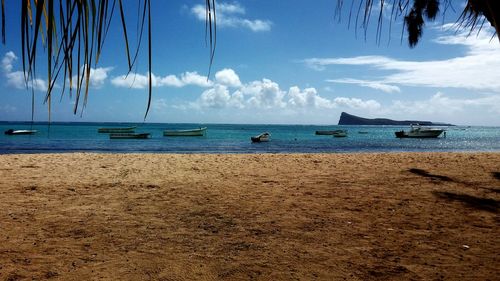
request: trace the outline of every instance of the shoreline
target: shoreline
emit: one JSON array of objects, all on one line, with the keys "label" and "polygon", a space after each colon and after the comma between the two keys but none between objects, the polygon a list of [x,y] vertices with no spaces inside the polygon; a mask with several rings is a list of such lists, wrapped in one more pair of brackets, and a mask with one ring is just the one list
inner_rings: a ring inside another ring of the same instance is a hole
[{"label": "shoreline", "polygon": [[445,151],[431,151],[427,150],[415,151],[398,151],[392,150],[390,151],[373,151],[369,152],[363,151],[349,151],[341,152],[343,151],[315,152],[254,152],[226,152],[226,153],[218,151],[214,152],[202,152],[198,151],[190,152],[181,151],[177,152],[171,151],[153,152],[147,151],[143,152],[139,151],[65,151],[43,152],[28,152],[0,153],[0,156],[15,155],[57,155],[80,154],[85,154],[89,155],[93,154],[100,155],[100,154],[107,155],[119,154],[128,155],[146,155],[150,156],[159,155],[331,155],[336,155],[334,154],[342,155],[351,154],[355,155],[372,154],[424,154],[428,153],[433,154],[499,154],[500,150],[483,150]]},{"label": "shoreline", "polygon": [[498,212],[500,208],[500,153],[494,152],[276,153],[252,154],[83,153],[34,154],[1,154],[0,159],[0,274],[1,279],[52,278],[63,280],[86,279],[122,279],[275,280],[306,279],[326,280],[493,279],[500,274],[498,266],[500,245]]}]

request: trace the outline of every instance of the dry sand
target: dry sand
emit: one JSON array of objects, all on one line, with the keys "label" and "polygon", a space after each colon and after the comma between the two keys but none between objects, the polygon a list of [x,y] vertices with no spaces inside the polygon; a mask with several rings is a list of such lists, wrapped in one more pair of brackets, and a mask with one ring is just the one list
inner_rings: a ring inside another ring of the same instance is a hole
[{"label": "dry sand", "polygon": [[121,154],[74,154],[0,155],[0,280],[46,279],[67,280],[411,280],[497,280],[500,276],[500,153],[313,154],[217,155]]}]

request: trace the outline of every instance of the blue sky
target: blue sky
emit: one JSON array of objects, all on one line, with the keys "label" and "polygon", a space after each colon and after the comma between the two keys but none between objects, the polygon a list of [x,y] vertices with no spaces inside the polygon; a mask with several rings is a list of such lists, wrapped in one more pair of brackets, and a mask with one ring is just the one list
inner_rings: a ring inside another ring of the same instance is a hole
[{"label": "blue sky", "polygon": [[[217,47],[211,75],[207,78],[209,62],[209,50],[205,42],[204,1],[158,1],[152,0],[154,99],[146,122],[244,123],[313,124],[336,124],[342,111],[370,118],[383,117],[401,120],[412,119],[437,121],[468,125],[500,126],[500,44],[490,29],[484,28],[479,35],[458,31],[452,25],[457,16],[452,14],[426,26],[422,40],[414,49],[409,49],[405,37],[400,43],[401,25],[393,25],[391,33],[385,28],[380,45],[375,42],[376,25],[372,25],[365,40],[362,29],[347,28],[346,10],[340,23],[333,18],[337,0],[297,1],[266,1],[260,0],[217,2],[218,29]],[[118,19],[116,16],[101,59],[92,73],[88,105],[81,116],[72,114],[74,100],[66,94],[59,100],[60,92],[55,90],[57,98],[52,104],[52,121],[99,121],[142,122],[147,103],[147,54],[144,47],[137,68],[126,78],[126,57]],[[31,120],[31,93],[23,85],[19,32],[19,5],[7,2],[7,44],[0,47],[1,62],[0,87],[0,120]],[[42,103],[46,86],[43,59],[37,64],[40,71],[35,82],[35,121],[47,121],[47,106]],[[136,10],[132,4],[128,15],[133,26]]]}]

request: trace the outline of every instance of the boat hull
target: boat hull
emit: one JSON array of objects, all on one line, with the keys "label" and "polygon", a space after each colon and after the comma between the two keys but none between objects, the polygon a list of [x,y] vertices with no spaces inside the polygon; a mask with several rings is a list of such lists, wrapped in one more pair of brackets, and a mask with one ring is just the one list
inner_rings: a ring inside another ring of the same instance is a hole
[{"label": "boat hull", "polygon": [[109,137],[111,138],[109,139],[146,139],[150,138],[151,134],[149,133],[111,133]]},{"label": "boat hull", "polygon": [[269,140],[269,138],[265,137],[251,137],[251,141],[254,142],[268,142]]},{"label": "boat hull", "polygon": [[345,132],[338,132],[334,134],[333,133],[333,137],[339,138],[343,137],[347,137],[347,133]]},{"label": "boat hull", "polygon": [[16,130],[10,129],[4,132],[7,135],[32,135],[36,133],[38,131],[36,130]]},{"label": "boat hull", "polygon": [[137,127],[135,125],[134,127],[130,127],[118,128],[120,127],[112,128],[113,127],[107,128],[100,128],[98,129],[98,133],[134,133],[134,132]]},{"label": "boat hull", "polygon": [[401,131],[395,132],[396,137],[399,138],[436,138],[440,136],[443,131],[444,130],[427,130],[429,131],[409,132]]},{"label": "boat hull", "polygon": [[345,131],[343,130],[318,130],[320,131],[315,131],[315,134],[318,135],[334,135]]},{"label": "boat hull", "polygon": [[261,135],[251,137],[251,141],[254,142],[268,142],[270,137],[270,134],[268,133],[262,133],[264,134],[259,134]]},{"label": "boat hull", "polygon": [[188,130],[167,130],[163,132],[163,135],[166,136],[204,136],[207,128],[206,127],[204,128]]}]

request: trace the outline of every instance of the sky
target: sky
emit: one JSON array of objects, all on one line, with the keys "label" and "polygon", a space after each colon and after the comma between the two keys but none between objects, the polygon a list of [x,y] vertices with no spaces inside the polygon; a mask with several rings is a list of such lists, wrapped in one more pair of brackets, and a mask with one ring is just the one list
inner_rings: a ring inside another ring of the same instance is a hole
[{"label": "sky", "polygon": [[[380,42],[376,40],[376,23],[370,26],[365,38],[363,29],[348,23],[346,8],[339,19],[334,17],[337,0],[291,1],[265,0],[217,1],[217,39],[216,52],[209,77],[210,50],[205,41],[205,19],[204,0],[174,1],[152,0],[152,53],[153,93],[151,109],[145,121],[164,123],[234,123],[257,124],[336,124],[342,111],[368,118],[389,118],[397,120],[424,120],[462,125],[500,126],[500,42],[489,27],[484,27],[480,33],[458,30],[454,24],[458,15],[452,11],[434,22],[426,24],[422,39],[415,48],[409,48],[405,37],[401,40],[401,23],[394,23],[390,31],[385,21]],[[51,121],[95,122],[143,122],[148,100],[147,58],[146,41],[142,46],[137,66],[127,77],[127,62],[119,18],[115,16],[99,64],[92,69],[88,103],[84,111],[73,114],[74,97],[61,92],[63,81],[57,81],[51,111]],[[31,120],[31,91],[26,89],[22,71],[19,25],[19,5],[7,2],[6,19],[7,43],[0,46],[0,121],[20,121]],[[41,47],[37,76],[32,85],[35,91],[35,121],[48,121],[47,105],[43,103],[47,84],[43,58],[46,54]],[[135,27],[137,8],[134,1],[125,1],[130,26]],[[459,13],[462,8],[458,3],[455,9]]]}]

